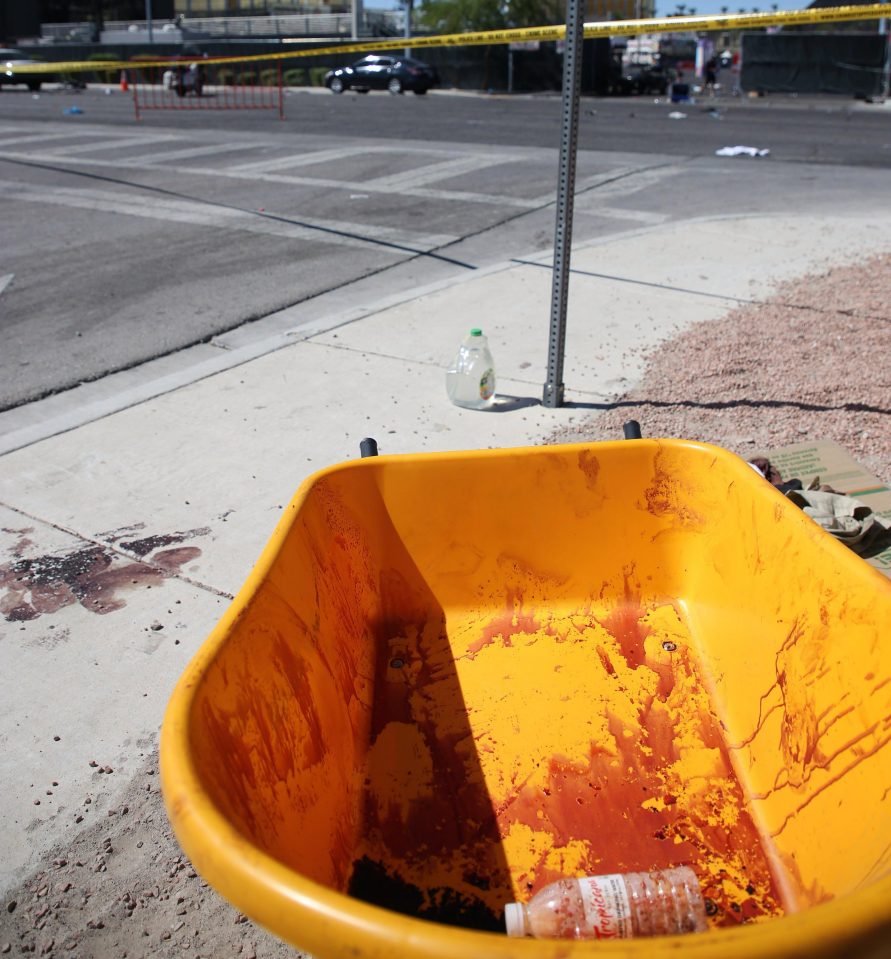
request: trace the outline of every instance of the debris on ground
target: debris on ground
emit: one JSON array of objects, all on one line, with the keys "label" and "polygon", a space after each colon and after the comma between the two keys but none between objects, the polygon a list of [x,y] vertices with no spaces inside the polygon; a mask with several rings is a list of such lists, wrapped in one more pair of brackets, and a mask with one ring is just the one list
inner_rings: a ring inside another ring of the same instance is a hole
[{"label": "debris on ground", "polygon": [[730,146],[721,148],[715,151],[717,156],[723,156],[732,157],[744,155],[752,157],[765,157],[769,155],[770,150],[765,148],[759,148],[748,146],[738,145],[736,146]]}]

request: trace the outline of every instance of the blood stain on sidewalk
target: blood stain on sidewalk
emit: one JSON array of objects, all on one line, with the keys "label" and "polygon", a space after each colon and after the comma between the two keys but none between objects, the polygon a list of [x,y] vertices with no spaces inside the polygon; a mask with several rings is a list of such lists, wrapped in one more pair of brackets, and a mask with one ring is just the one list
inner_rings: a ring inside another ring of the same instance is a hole
[{"label": "blood stain on sidewalk", "polygon": [[10,531],[21,535],[8,562],[0,564],[0,613],[7,622],[28,621],[77,603],[90,612],[101,615],[122,609],[126,604],[125,594],[137,587],[161,585],[164,579],[179,574],[183,566],[201,556],[201,548],[189,546],[157,550],[159,546],[177,543],[206,531],[200,530],[156,536],[141,542],[137,554],[141,561],[129,560],[111,548],[101,545],[86,545],[67,552],[49,553],[33,557],[23,555],[26,547],[34,544],[25,538],[26,531]]}]

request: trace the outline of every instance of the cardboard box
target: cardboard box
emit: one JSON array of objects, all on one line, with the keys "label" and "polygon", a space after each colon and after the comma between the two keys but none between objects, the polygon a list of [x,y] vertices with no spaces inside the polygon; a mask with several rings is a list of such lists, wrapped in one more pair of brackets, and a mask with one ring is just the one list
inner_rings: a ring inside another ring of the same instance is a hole
[{"label": "cardboard box", "polygon": [[[766,457],[779,471],[784,481],[796,478],[800,479],[805,488],[814,477],[819,476],[820,482],[860,500],[885,520],[891,519],[891,490],[854,460],[844,448],[831,441],[819,441],[792,445],[762,452],[755,455]],[[863,558],[885,575],[891,578],[891,545],[888,545],[881,553]]]}]

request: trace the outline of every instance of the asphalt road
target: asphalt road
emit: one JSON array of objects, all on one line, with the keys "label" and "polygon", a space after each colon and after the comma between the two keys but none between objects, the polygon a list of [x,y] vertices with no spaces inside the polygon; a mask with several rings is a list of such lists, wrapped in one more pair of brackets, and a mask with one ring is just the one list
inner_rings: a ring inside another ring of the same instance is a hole
[{"label": "asphalt road", "polygon": [[[248,338],[271,315],[289,307],[299,318],[403,293],[551,246],[561,106],[558,96],[515,97],[432,94],[426,97],[295,92],[287,98],[284,122],[272,112],[189,110],[149,113],[137,124],[129,98],[115,89],[80,93],[5,91],[0,96],[0,195],[3,201],[4,240],[0,254],[0,411],[236,330]],[[682,219],[691,220],[690,243],[696,243],[695,218],[782,209],[836,212],[890,202],[891,110],[837,99],[732,101],[678,105],[637,98],[582,101],[574,237],[580,241]],[[717,159],[715,149],[737,143],[770,149],[768,159]],[[73,104],[84,110],[79,116],[62,113]]]}]

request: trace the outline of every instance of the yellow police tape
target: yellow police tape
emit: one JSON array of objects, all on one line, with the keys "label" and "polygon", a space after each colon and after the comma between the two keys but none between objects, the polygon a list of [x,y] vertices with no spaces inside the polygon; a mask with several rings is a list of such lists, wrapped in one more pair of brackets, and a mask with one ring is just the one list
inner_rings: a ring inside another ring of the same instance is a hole
[{"label": "yellow police tape", "polygon": [[[665,17],[631,20],[590,22],[583,25],[585,38],[629,36],[640,34],[672,32],[709,32],[740,29],[878,19],[891,16],[891,3],[763,13]],[[525,41],[552,41],[565,39],[565,24],[545,26],[471,32],[459,34],[389,38],[385,40],[355,42],[280,53],[268,53],[245,56],[215,57],[201,58],[205,65],[285,60],[338,54],[377,52],[410,47],[414,49],[456,46],[493,45]],[[152,60],[126,61],[67,61],[16,66],[15,74],[70,73],[91,71],[104,72],[170,66],[171,58]]]}]

